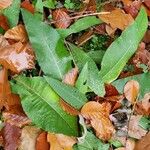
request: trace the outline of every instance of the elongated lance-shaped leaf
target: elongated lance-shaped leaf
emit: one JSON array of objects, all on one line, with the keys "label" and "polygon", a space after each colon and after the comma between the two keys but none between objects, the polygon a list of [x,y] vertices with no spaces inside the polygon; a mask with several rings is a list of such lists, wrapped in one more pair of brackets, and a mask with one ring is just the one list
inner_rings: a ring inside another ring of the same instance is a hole
[{"label": "elongated lance-shaped leaf", "polygon": [[45,74],[50,75],[56,78],[61,79],[62,79],[63,75],[71,68],[71,63],[68,51],[65,49],[64,44],[60,37],[60,36],[57,31],[48,25],[43,22],[42,22],[26,10],[22,10],[23,20],[25,24],[26,29],[31,43],[36,55],[38,62]]},{"label": "elongated lance-shaped leaf", "polygon": [[105,54],[104,55],[101,65],[100,75],[105,83],[109,83],[115,80],[119,75],[125,65],[131,57],[135,52],[136,51],[138,46],[146,31],[148,24],[147,14],[144,8],[141,8],[141,9],[136,19],[133,24],[132,24],[126,29],[123,32],[120,37],[113,42],[107,50]]},{"label": "elongated lance-shaped leaf", "polygon": [[1,12],[7,17],[9,25],[10,25],[10,29],[11,28],[15,27],[18,23],[19,19],[20,7],[21,0],[13,0],[12,4]]},{"label": "elongated lance-shaped leaf", "polygon": [[53,89],[61,98],[72,106],[77,109],[79,109],[87,102],[87,98],[86,97],[83,93],[79,92],[80,91],[76,88],[61,82],[58,80],[51,77],[45,76],[46,81],[48,82]]},{"label": "elongated lance-shaped leaf", "polygon": [[79,48],[76,46],[72,44],[68,44],[69,47],[74,60],[76,65],[78,66],[79,70],[81,70],[87,62],[88,70],[87,84],[90,89],[95,92],[95,94],[99,95],[100,96],[104,96],[105,92],[104,85],[102,81],[102,80],[99,75],[99,71],[95,63],[91,57]]},{"label": "elongated lance-shaped leaf", "polygon": [[71,116],[65,112],[64,112],[59,103],[59,97],[52,89],[46,81],[41,77],[35,77],[31,78],[20,76],[14,79],[16,83],[12,82],[11,83],[12,91],[20,95],[21,98],[21,102],[24,110],[30,119],[39,127],[47,131],[58,133],[62,133],[68,135],[76,136],[78,135],[77,122],[77,118],[73,116]]},{"label": "elongated lance-shaped leaf", "polygon": [[57,30],[62,37],[65,38],[70,35],[70,34],[79,32],[88,28],[94,25],[102,23],[102,21],[94,16],[87,16],[89,17],[85,17],[78,20],[72,25],[67,29],[59,29]]}]

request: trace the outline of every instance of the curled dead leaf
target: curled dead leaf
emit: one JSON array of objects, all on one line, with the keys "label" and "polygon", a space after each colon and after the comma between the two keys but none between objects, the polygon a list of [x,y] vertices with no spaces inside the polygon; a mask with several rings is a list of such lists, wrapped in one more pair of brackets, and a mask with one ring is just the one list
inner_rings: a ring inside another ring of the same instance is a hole
[{"label": "curled dead leaf", "polygon": [[39,150],[50,150],[50,146],[47,140],[47,132],[43,132],[40,134],[39,135],[37,138],[36,143],[36,148],[34,149]]},{"label": "curled dead leaf", "polygon": [[4,35],[5,38],[14,40],[20,42],[18,41],[23,42],[27,42],[28,40],[27,31],[26,33],[25,27],[21,24],[17,25],[19,26],[14,27],[11,29],[10,29],[7,31],[6,32]]},{"label": "curled dead leaf", "polygon": [[34,5],[31,4],[29,0],[26,0],[21,3],[21,7],[27,10],[33,14],[34,14]]},{"label": "curled dead leaf", "polygon": [[137,103],[135,107],[135,112],[140,115],[144,115],[149,116],[150,114],[150,93],[146,93],[148,94],[145,94],[144,98],[138,102]]},{"label": "curled dead leaf", "polygon": [[131,81],[128,81],[124,87],[124,94],[127,100],[129,100],[133,105],[134,103],[135,102],[137,97],[139,93],[139,89],[140,87],[138,82],[134,80],[129,80]]},{"label": "curled dead leaf", "polygon": [[101,104],[97,102],[92,101],[87,103],[82,107],[81,112],[82,115],[85,119],[90,120],[90,123],[95,130],[96,131],[96,135],[101,139],[105,141],[110,139],[115,130],[114,129],[114,128],[110,120],[109,119],[109,114],[111,109],[111,105],[108,102]]},{"label": "curled dead leaf", "polygon": [[57,134],[49,133],[48,132],[47,139],[50,144],[50,150],[73,150],[72,146],[76,143],[77,143],[77,142],[76,138],[68,136],[61,134]]},{"label": "curled dead leaf", "polygon": [[36,140],[38,136],[41,131],[41,130],[33,126],[25,126],[22,130],[20,140],[21,138],[20,146],[19,144],[18,150],[35,150],[36,142]]},{"label": "curled dead leaf", "polygon": [[12,4],[13,0],[0,0],[0,9],[4,9],[8,7]]},{"label": "curled dead leaf", "polygon": [[141,139],[142,137],[146,135],[147,131],[143,129],[143,128],[139,126],[139,120],[140,120],[142,116],[140,116],[140,115],[134,116],[135,115],[131,116],[129,123],[128,134],[129,136],[137,139]]},{"label": "curled dead leaf", "polygon": [[20,42],[16,43],[15,44],[6,46],[7,47],[0,48],[0,54],[1,52],[0,59],[0,64],[1,64],[8,69],[12,70],[14,72],[18,73],[26,69],[30,69],[34,68],[34,61],[35,57],[34,59],[34,54],[32,49],[30,45],[28,44],[23,44]]},{"label": "curled dead leaf", "polygon": [[4,141],[4,149],[7,150],[17,150],[20,140],[21,133],[21,129],[20,128],[13,125],[11,125],[8,123],[7,122],[2,130],[2,134]]},{"label": "curled dead leaf", "polygon": [[99,15],[99,18],[103,21],[108,24],[110,24],[110,25],[113,29],[115,28],[119,28],[117,29],[123,30],[133,22],[133,19],[131,15],[129,14],[125,14],[123,10],[117,8],[114,10],[110,12],[112,13],[107,14],[103,14]]},{"label": "curled dead leaf", "polygon": [[71,21],[70,17],[67,12],[66,9],[62,8],[58,9],[57,9],[52,12],[52,17],[55,22],[54,25],[55,23],[56,28],[60,28],[65,29],[68,27],[69,27],[70,23],[71,25]]}]

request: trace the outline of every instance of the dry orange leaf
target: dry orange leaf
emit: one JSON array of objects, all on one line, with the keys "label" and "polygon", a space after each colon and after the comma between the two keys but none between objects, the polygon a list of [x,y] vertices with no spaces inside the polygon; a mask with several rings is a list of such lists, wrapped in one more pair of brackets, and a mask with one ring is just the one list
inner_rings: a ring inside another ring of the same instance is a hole
[{"label": "dry orange leaf", "polygon": [[27,32],[26,31],[24,25],[20,24],[18,26],[14,27],[11,29],[10,29],[7,31],[6,32],[4,35],[5,38],[10,39],[17,41],[23,42],[27,42],[28,40]]},{"label": "dry orange leaf", "polygon": [[99,15],[99,18],[103,21],[108,24],[110,24],[110,25],[113,29],[118,28],[121,30],[123,30],[133,22],[133,19],[131,15],[129,14],[125,14],[123,10],[116,8],[116,9],[112,11],[108,14],[103,14]]},{"label": "dry orange leaf", "polygon": [[34,59],[35,59],[33,51],[30,45],[28,44],[23,44],[20,42],[16,43],[15,44],[6,46],[7,47],[0,48],[0,54],[1,52],[0,59],[0,64],[1,64],[8,69],[12,70],[14,72],[18,73],[26,69],[30,69],[34,68]]},{"label": "dry orange leaf", "polygon": [[4,9],[8,7],[12,4],[13,0],[0,0],[0,9]]},{"label": "dry orange leaf", "polygon": [[34,12],[34,7],[30,2],[29,0],[26,0],[21,3],[21,7],[27,10],[33,14]]},{"label": "dry orange leaf", "polygon": [[139,89],[140,87],[138,82],[134,80],[131,80],[127,82],[124,88],[124,94],[127,100],[129,100],[133,105],[134,103],[135,102],[137,97],[139,93]]},{"label": "dry orange leaf", "polygon": [[129,123],[128,131],[128,135],[133,138],[140,139],[144,136],[146,135],[147,131],[143,129],[143,128],[139,126],[139,120],[140,120],[142,116],[140,115],[136,115],[138,116],[132,115],[134,116],[131,116]]},{"label": "dry orange leaf", "polygon": [[48,133],[47,139],[50,144],[50,150],[73,150],[72,146],[76,143],[77,143],[77,142],[76,138],[68,136],[62,134],[58,134]]},{"label": "dry orange leaf", "polygon": [[134,150],[150,150],[150,131],[148,134],[143,137],[141,137],[143,138],[139,140],[136,144]]},{"label": "dry orange leaf", "polygon": [[58,9],[57,9],[52,12],[52,17],[55,22],[54,25],[55,23],[56,28],[60,28],[65,29],[68,27],[69,27],[70,23],[71,25],[71,21],[70,17],[67,12],[66,9],[62,8]]},{"label": "dry orange leaf", "polygon": [[101,139],[105,141],[110,139],[112,136],[112,135],[114,132],[115,131],[113,126],[109,118],[109,113],[111,109],[111,105],[108,102],[101,104],[97,102],[93,101],[86,103],[81,110],[81,113],[84,118],[88,120],[90,120],[91,126],[95,129],[96,133],[97,136]]},{"label": "dry orange leaf", "polygon": [[8,22],[6,17],[4,15],[0,14],[0,27],[4,29],[4,30],[8,30],[9,28]]},{"label": "dry orange leaf", "polygon": [[36,148],[34,149],[39,150],[49,150],[50,148],[50,146],[47,140],[47,132],[43,132],[37,137],[36,144]]}]

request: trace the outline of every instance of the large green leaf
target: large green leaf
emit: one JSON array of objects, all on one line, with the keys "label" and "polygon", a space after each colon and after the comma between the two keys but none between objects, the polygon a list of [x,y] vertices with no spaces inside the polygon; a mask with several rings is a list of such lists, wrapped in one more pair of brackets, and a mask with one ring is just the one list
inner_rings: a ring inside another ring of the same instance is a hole
[{"label": "large green leaf", "polygon": [[25,10],[22,10],[23,19],[25,24],[26,29],[31,43],[34,49],[35,53],[37,57],[38,62],[45,74],[50,75],[56,78],[61,79],[62,79],[63,75],[71,68],[71,62],[70,60],[68,51],[65,49],[64,44],[62,40],[56,30],[51,27],[43,22],[42,22],[31,14]]},{"label": "large green leaf", "polygon": [[142,8],[139,13],[139,14],[133,24],[131,25],[124,31],[123,32],[121,36],[113,42],[107,50],[103,58],[101,65],[100,75],[105,83],[109,83],[115,80],[119,75],[125,65],[137,49],[139,43],[143,37],[148,25],[147,13],[146,12],[144,8]]},{"label": "large green leaf", "polygon": [[110,148],[109,144],[107,144],[101,143],[103,142],[99,140],[95,135],[90,132],[87,132],[87,134],[83,142],[78,143],[75,145],[73,147],[74,150],[109,150],[109,146]]},{"label": "large green leaf", "polygon": [[105,92],[104,85],[99,75],[99,71],[95,63],[91,57],[79,48],[76,46],[72,44],[69,44],[69,47],[71,51],[72,57],[73,55],[73,60],[74,60],[76,65],[78,66],[79,70],[81,70],[87,62],[88,67],[87,82],[87,84],[91,90],[95,92],[95,94],[99,95],[100,96],[104,96]]},{"label": "large green leaf", "polygon": [[129,77],[117,80],[112,83],[117,89],[120,93],[123,93],[123,90],[126,83],[130,80],[135,80],[139,82],[140,86],[139,99],[143,98],[146,93],[150,92],[150,73],[143,73],[143,74],[131,76]]},{"label": "large green leaf", "polygon": [[13,0],[12,6],[11,4],[8,8],[7,8],[3,10],[3,14],[7,17],[10,27],[11,28],[17,25],[19,20],[20,6],[21,0]]},{"label": "large green leaf", "polygon": [[56,93],[68,103],[72,106],[76,108],[76,109],[80,109],[87,101],[87,100],[86,96],[82,93],[78,92],[80,91],[74,87],[71,86],[61,82],[59,80],[46,76],[45,77],[46,81],[47,81]]},{"label": "large green leaf", "polygon": [[94,16],[87,16],[89,17],[85,17],[78,20],[72,25],[67,29],[58,29],[59,34],[64,38],[65,38],[70,35],[70,34],[79,32],[88,28],[94,25],[102,23],[102,21]]},{"label": "large green leaf", "polygon": [[77,118],[73,116],[71,116],[62,110],[62,109],[59,103],[59,97],[52,89],[46,81],[41,77],[35,77],[31,78],[20,76],[14,79],[16,83],[11,82],[13,92],[19,94],[21,98],[21,102],[24,110],[28,116],[37,126],[47,131],[59,133],[63,133],[63,134],[76,136],[78,135],[77,122]]}]

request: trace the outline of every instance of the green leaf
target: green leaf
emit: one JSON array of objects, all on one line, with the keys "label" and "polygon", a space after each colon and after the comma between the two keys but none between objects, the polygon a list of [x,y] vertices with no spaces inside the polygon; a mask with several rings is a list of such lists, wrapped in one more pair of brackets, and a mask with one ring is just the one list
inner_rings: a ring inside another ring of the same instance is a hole
[{"label": "green leaf", "polygon": [[99,50],[95,51],[91,51],[87,53],[94,61],[96,64],[101,64],[102,59],[105,53],[106,52],[102,50]]},{"label": "green leaf", "polygon": [[77,118],[73,116],[71,116],[62,110],[62,109],[59,103],[59,97],[52,89],[46,81],[41,77],[35,77],[31,78],[20,76],[16,78],[15,77],[16,84],[12,82],[11,83],[13,92],[19,94],[21,98],[21,102],[24,110],[30,119],[39,127],[47,131],[58,133],[62,133],[68,135],[76,136],[78,135],[77,122]]},{"label": "green leaf", "polygon": [[73,55],[73,60],[74,60],[76,65],[78,66],[79,70],[81,70],[87,62],[88,64],[88,71],[87,84],[91,90],[95,92],[95,94],[99,95],[100,96],[104,96],[105,92],[104,85],[99,75],[99,71],[95,63],[86,53],[76,46],[72,44],[69,44],[69,47],[71,51],[72,57]]},{"label": "green leaf", "polygon": [[47,81],[56,93],[68,103],[72,106],[77,109],[80,109],[87,101],[87,100],[86,96],[82,93],[81,94],[77,88],[76,88],[61,82],[60,81],[50,77],[46,76],[45,77],[46,81]]},{"label": "green leaf", "polygon": [[142,8],[139,13],[136,19],[132,25],[131,25],[126,29],[125,30],[120,37],[113,42],[107,50],[103,58],[101,65],[100,75],[105,83],[109,83],[113,81],[117,78],[124,67],[133,54],[134,54],[138,47],[139,42],[140,42],[144,35],[148,26],[148,23],[147,14],[144,8]]},{"label": "green leaf", "polygon": [[47,0],[43,2],[43,6],[48,7],[46,8],[54,9],[55,7],[55,0]]},{"label": "green leaf", "polygon": [[102,21],[94,16],[87,16],[89,17],[85,17],[78,20],[72,25],[67,29],[59,29],[57,30],[62,37],[65,38],[70,35],[70,34],[79,32],[88,28],[94,25],[96,25],[102,23]]},{"label": "green leaf", "polygon": [[149,73],[145,73],[137,75],[132,76],[125,78],[117,80],[111,84],[114,85],[116,87],[119,92],[119,93],[123,93],[123,90],[126,83],[130,80],[134,80],[138,81],[138,82],[140,85],[139,99],[142,99],[146,93],[148,93],[150,90],[150,86],[148,85],[150,85],[148,81],[150,80],[150,71]]},{"label": "green leaf", "polygon": [[145,116],[141,117],[141,118],[139,122],[139,126],[140,126],[146,130],[149,130],[150,128],[150,116]]},{"label": "green leaf", "polygon": [[75,86],[81,93],[86,94],[84,93],[88,92],[87,80],[88,76],[88,64],[86,63],[79,75],[79,76],[76,82]]},{"label": "green leaf", "polygon": [[68,72],[68,71],[71,67],[71,58],[69,57],[69,53],[64,46],[63,40],[60,37],[60,36],[57,31],[48,25],[38,19],[32,15],[32,14],[25,10],[22,10],[23,19],[25,24],[26,29],[31,43],[36,55],[37,61],[38,59],[39,64],[46,75],[50,75],[56,78],[61,79],[62,79],[63,75]]},{"label": "green leaf", "polygon": [[10,29],[11,28],[15,27],[18,23],[19,20],[20,6],[21,1],[19,0],[13,0],[13,1],[12,5],[11,5],[5,9],[3,10],[3,14],[7,17],[9,25],[10,25]]},{"label": "green leaf", "polygon": [[[102,143],[95,135],[90,132],[87,132],[87,135],[83,142],[79,143],[78,143],[75,145],[73,147],[74,150],[109,150],[107,149],[103,149],[105,148],[101,149],[99,147],[99,146],[104,147],[102,146],[106,146],[106,144]],[[107,145],[109,145],[108,143]]]},{"label": "green leaf", "polygon": [[118,140],[109,140],[109,143],[117,148],[122,147],[124,145]]}]

